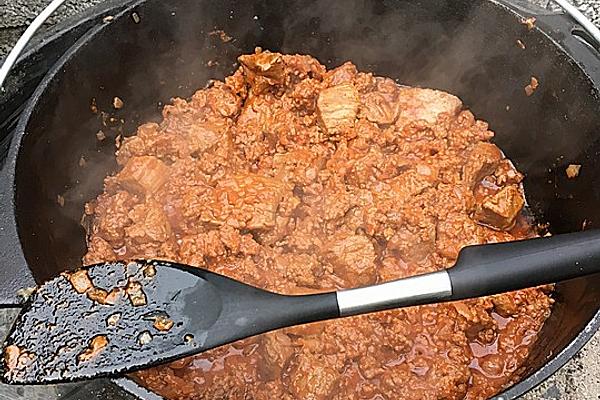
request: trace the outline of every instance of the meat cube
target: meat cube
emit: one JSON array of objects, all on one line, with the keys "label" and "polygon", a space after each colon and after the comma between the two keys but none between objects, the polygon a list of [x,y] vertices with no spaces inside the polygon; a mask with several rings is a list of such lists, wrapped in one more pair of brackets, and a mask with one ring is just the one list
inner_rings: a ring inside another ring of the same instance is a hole
[{"label": "meat cube", "polygon": [[339,85],[345,83],[351,83],[355,78],[358,73],[356,66],[350,62],[346,62],[340,66],[335,68],[331,70],[326,73],[323,79],[324,83],[329,86]]},{"label": "meat cube", "polygon": [[494,306],[494,310],[501,316],[505,318],[513,317],[517,315],[523,306],[522,301],[520,301],[519,296],[516,296],[511,293],[505,293],[495,296],[491,296],[490,298]]},{"label": "meat cube", "polygon": [[435,124],[439,116],[444,113],[454,116],[458,114],[462,107],[462,103],[460,99],[446,92],[431,89],[413,88],[402,88],[400,94],[399,99],[401,110],[398,118],[397,125],[401,127],[415,120],[422,120],[431,124]]},{"label": "meat cube", "polygon": [[111,245],[105,240],[99,236],[93,235],[89,238],[87,245],[88,251],[83,260],[83,265],[89,265],[97,263],[115,260],[116,256]]},{"label": "meat cube", "polygon": [[94,288],[96,287],[89,289],[86,293],[87,297],[91,300],[95,302],[97,302],[101,304],[105,304],[108,293],[106,290],[99,288]]},{"label": "meat cube", "polygon": [[392,79],[387,79],[377,78],[377,90],[366,94],[361,99],[361,107],[359,116],[364,118],[381,126],[393,124],[396,120],[400,112],[401,104],[399,100],[400,92],[399,86]]},{"label": "meat cube", "polygon": [[406,228],[401,228],[397,230],[388,242],[387,249],[398,253],[403,260],[407,262],[418,262],[424,259],[435,251],[435,224],[431,223],[427,228],[421,229],[414,229],[414,232]]},{"label": "meat cube", "polygon": [[128,212],[139,200],[128,192],[120,190],[115,194],[111,196],[105,195],[101,196],[95,208],[95,224],[93,229],[96,234],[108,242],[115,248],[120,247],[123,243],[124,233],[124,229],[131,224],[131,220],[127,216]]},{"label": "meat cube", "polygon": [[271,228],[276,225],[276,214],[281,203],[286,195],[291,196],[291,188],[286,185],[278,179],[251,174],[237,175],[220,181],[214,193],[214,204],[207,207],[206,212],[202,217],[205,221],[221,225],[227,222],[238,228],[251,229],[260,229]]},{"label": "meat cube", "polygon": [[118,182],[124,189],[145,195],[153,195],[160,189],[169,178],[169,167],[157,158],[150,156],[143,156],[139,157],[134,157],[130,159],[122,170],[116,176]]},{"label": "meat cube", "polygon": [[373,283],[376,278],[376,267],[375,263],[376,257],[375,248],[369,239],[364,235],[342,232],[333,236],[333,237],[325,247],[325,258],[329,260],[333,265],[334,270],[336,274],[346,280],[355,284],[362,285]]},{"label": "meat cube", "polygon": [[141,284],[133,279],[134,278],[129,278],[129,280],[125,290],[128,296],[130,301],[134,307],[144,306],[147,304],[147,300],[146,295]]},{"label": "meat cube", "polygon": [[378,92],[372,92],[365,95],[362,99],[362,104],[360,112],[360,115],[365,117],[369,121],[374,122],[380,125],[389,125],[394,123],[400,111],[400,103],[391,97]]},{"label": "meat cube", "polygon": [[241,55],[238,59],[242,66],[244,74],[252,89],[252,93],[256,95],[260,94],[270,87],[285,84],[285,64],[282,55],[278,53],[272,53],[267,51],[250,55]]},{"label": "meat cube", "polygon": [[18,362],[19,357],[21,354],[21,350],[18,346],[14,345],[8,345],[4,350],[4,360],[7,371],[10,371],[16,369]]},{"label": "meat cube", "polygon": [[293,343],[288,335],[280,332],[271,332],[261,336],[261,340],[264,351],[262,352],[264,359],[264,370],[260,373],[268,380],[279,379],[281,372],[286,365],[288,361],[294,353]]},{"label": "meat cube", "polygon": [[195,124],[191,126],[186,135],[189,145],[189,153],[193,155],[198,155],[208,150],[219,142],[223,137],[223,128],[214,124],[203,123],[201,124]]},{"label": "meat cube", "polygon": [[522,193],[518,186],[514,185],[509,185],[501,189],[495,194],[485,197],[481,204],[477,204],[473,218],[480,224],[500,230],[508,230],[514,226],[516,219],[524,205],[525,201]]},{"label": "meat cube", "polygon": [[120,147],[117,152],[117,161],[120,165],[124,165],[131,157],[145,155],[149,153],[148,149],[147,140],[155,138],[159,136],[159,125],[156,123],[147,123],[138,127],[135,135],[124,139]]},{"label": "meat cube", "polygon": [[161,243],[167,240],[171,234],[171,228],[167,217],[160,204],[153,200],[150,200],[145,203],[134,206],[128,215],[133,224],[124,230],[128,238],[136,242],[140,243],[157,242]]},{"label": "meat cube", "polygon": [[401,201],[408,201],[413,198],[413,197],[422,193],[427,189],[433,186],[437,179],[438,171],[435,169],[424,164],[420,164],[413,168],[406,171],[389,181],[391,188],[390,194],[393,194],[396,202]]},{"label": "meat cube", "polygon": [[327,88],[321,91],[317,100],[317,112],[323,129],[330,135],[338,134],[354,126],[360,104],[360,100],[357,91],[353,85],[348,83],[344,83],[339,85]]},{"label": "meat cube", "polygon": [[572,179],[577,177],[579,174],[581,167],[581,165],[579,164],[570,164],[566,169],[566,173],[568,177],[568,178]]},{"label": "meat cube", "polygon": [[294,395],[297,399],[316,400],[328,400],[332,398],[333,392],[337,386],[340,374],[332,365],[318,355],[308,354],[301,354],[293,360],[290,366],[290,371],[284,375],[289,377],[288,388]]},{"label": "meat cube", "polygon": [[462,178],[465,184],[472,190],[484,177],[493,173],[503,158],[503,154],[497,146],[491,143],[484,142],[480,142],[472,148],[467,157],[467,161],[464,166],[462,172]]},{"label": "meat cube", "polygon": [[187,141],[180,133],[182,123],[172,118],[164,124],[167,128],[165,132],[157,123],[147,123],[138,127],[136,135],[124,139],[122,144],[117,153],[117,161],[119,165],[124,166],[132,157],[149,156],[154,156],[163,159],[174,159],[189,154]]},{"label": "meat cube", "polygon": [[251,82],[257,75],[265,78],[268,83],[272,85],[283,83],[285,68],[284,60],[281,54],[267,51],[249,55],[243,55],[238,58],[239,61],[243,67],[246,74]]}]

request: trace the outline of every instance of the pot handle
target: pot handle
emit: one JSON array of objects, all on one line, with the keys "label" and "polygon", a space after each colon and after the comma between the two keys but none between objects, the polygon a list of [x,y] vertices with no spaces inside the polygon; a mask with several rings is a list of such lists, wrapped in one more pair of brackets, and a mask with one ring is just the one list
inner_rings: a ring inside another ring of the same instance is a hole
[{"label": "pot handle", "polygon": [[20,305],[22,298],[16,293],[19,289],[35,287],[36,283],[25,259],[20,242],[16,226],[14,210],[12,180],[7,166],[10,162],[10,159],[0,167],[0,261],[3,265],[0,265],[0,308],[5,307],[12,307]]},{"label": "pot handle", "polygon": [[526,18],[532,16],[536,18],[535,25],[541,32],[550,38],[576,61],[596,85],[600,87],[600,29],[593,23],[580,11],[567,0],[549,0],[561,8],[564,12],[548,10],[532,4],[527,0],[492,0],[510,10],[522,18]]},{"label": "pot handle", "polygon": [[[575,21],[586,31],[589,36],[595,40],[596,44],[600,44],[600,29],[586,16],[576,7],[569,2],[569,0],[549,0],[561,8],[565,14],[571,17]],[[501,0],[501,2],[511,8],[538,16],[543,19],[545,14],[551,15],[555,14],[531,3],[530,0]]]},{"label": "pot handle", "polygon": [[19,56],[31,39],[35,33],[49,17],[53,14],[55,10],[63,4],[67,0],[52,0],[50,4],[45,8],[42,11],[32,22],[28,27],[7,56],[3,64],[0,68],[0,89],[3,90],[3,85],[6,78],[12,67],[17,60]]},{"label": "pot handle", "polygon": [[580,24],[595,41],[596,45],[600,44],[600,29],[591,21],[580,11],[567,0],[551,0],[560,6],[564,10],[566,14],[570,15],[576,22]]}]

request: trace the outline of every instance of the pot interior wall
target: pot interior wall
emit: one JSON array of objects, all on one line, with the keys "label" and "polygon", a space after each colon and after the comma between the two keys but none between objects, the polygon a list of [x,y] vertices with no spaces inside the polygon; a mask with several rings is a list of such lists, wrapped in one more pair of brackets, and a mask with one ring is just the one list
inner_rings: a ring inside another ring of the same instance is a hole
[{"label": "pot interior wall", "polygon": [[[595,228],[600,220],[600,189],[598,127],[599,103],[596,90],[579,68],[541,33],[528,30],[513,14],[490,2],[466,0],[426,1],[232,1],[214,2],[191,0],[174,2],[144,2],[137,8],[138,22],[128,15],[114,20],[90,38],[60,69],[45,90],[27,124],[17,167],[17,221],[25,255],[38,280],[43,280],[62,270],[78,266],[85,249],[84,232],[80,224],[84,203],[99,194],[104,176],[117,168],[113,157],[115,136],[131,134],[140,122],[159,118],[159,108],[173,96],[187,97],[211,79],[221,78],[234,70],[237,56],[258,46],[276,51],[312,54],[331,67],[351,59],[360,69],[397,78],[399,83],[443,89],[458,95],[478,117],[487,120],[497,134],[496,141],[527,177],[525,183],[529,203],[540,222],[549,222],[553,233],[579,230],[585,222]],[[529,374],[543,365],[548,357],[564,349],[596,312],[600,290],[599,279],[586,279],[557,285],[555,309],[526,368]],[[564,170],[569,163],[583,164],[579,178],[567,180]],[[541,83],[534,96],[527,97],[523,89],[534,75]],[[126,104],[120,111],[112,109],[112,97],[119,96]],[[97,141],[96,133],[101,129],[108,136],[104,141]],[[226,32],[233,40],[223,40],[218,30]],[[517,38],[526,44],[525,51],[516,44]],[[100,112],[91,113],[92,101]],[[65,201],[60,207],[57,195]]]}]

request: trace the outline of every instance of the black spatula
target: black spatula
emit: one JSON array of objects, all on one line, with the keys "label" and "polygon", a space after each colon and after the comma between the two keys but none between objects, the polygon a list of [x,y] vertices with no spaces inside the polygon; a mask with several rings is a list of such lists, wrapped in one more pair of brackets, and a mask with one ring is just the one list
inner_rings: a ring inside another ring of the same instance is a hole
[{"label": "black spatula", "polygon": [[3,378],[7,383],[26,384],[59,382],[118,374],[159,364],[197,353],[246,337],[283,327],[405,306],[483,296],[570,279],[600,271],[600,229],[525,241],[469,247],[462,250],[454,268],[373,286],[314,295],[286,296],[268,292],[202,269],[161,261],[120,262],[100,264],[69,274],[64,274],[42,285],[26,305],[5,344]]}]

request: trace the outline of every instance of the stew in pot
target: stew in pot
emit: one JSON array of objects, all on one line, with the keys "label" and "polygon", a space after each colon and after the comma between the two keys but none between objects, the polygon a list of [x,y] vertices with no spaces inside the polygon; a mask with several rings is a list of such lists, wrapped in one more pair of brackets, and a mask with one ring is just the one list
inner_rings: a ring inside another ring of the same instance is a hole
[{"label": "stew in pot", "polygon": [[[290,294],[311,293],[377,283],[450,267],[462,246],[535,237],[536,233],[524,210],[523,177],[491,140],[494,135],[485,122],[474,118],[457,97],[441,91],[401,86],[391,79],[359,71],[350,61],[330,71],[312,57],[258,51],[241,57],[236,73],[197,92],[189,100],[179,99],[164,107],[162,123],[146,123],[120,144],[116,156],[121,171],[105,179],[104,192],[85,207],[89,228],[86,264],[119,259],[158,258],[196,265],[272,291]],[[163,366],[134,374],[134,379],[169,399],[487,399],[520,378],[521,368],[551,308],[550,286],[472,300],[394,310],[281,330],[245,340]]]}]

